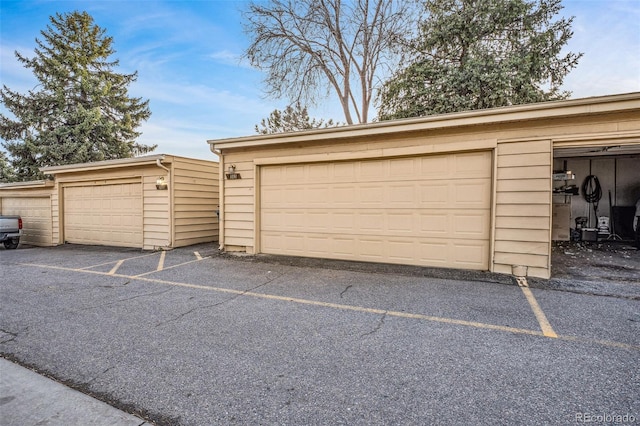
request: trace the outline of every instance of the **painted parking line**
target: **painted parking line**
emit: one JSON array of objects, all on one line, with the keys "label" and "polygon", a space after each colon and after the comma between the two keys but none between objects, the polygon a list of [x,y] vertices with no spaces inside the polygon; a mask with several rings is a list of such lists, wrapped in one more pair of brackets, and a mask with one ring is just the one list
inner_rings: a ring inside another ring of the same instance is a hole
[{"label": "painted parking line", "polygon": [[162,251],[160,257],[156,271],[162,271],[164,267],[164,263],[166,255],[166,251]]},{"label": "painted parking line", "polygon": [[[87,271],[99,267],[109,265],[115,263],[113,267],[106,275],[115,275],[122,264],[127,261],[157,255],[158,251],[153,253],[135,256],[115,261],[106,262],[99,264],[92,265],[80,268],[70,268],[70,270],[79,271]],[[189,261],[167,267],[164,266],[166,258],[166,251],[161,251],[159,260],[156,269],[151,271],[139,274],[131,277],[139,277],[174,268],[210,258],[210,256],[204,257],[198,252],[196,250],[194,253],[196,260]]]},{"label": "painted parking line", "polygon": [[129,277],[133,278],[144,277],[144,276],[152,274],[161,271],[165,271],[182,266],[201,261],[202,260],[207,259],[210,257],[206,257],[204,258],[200,257],[199,259],[194,260],[185,262],[167,267],[163,268],[162,270],[158,270],[152,271],[147,272],[132,276]]},{"label": "painted parking line", "polygon": [[[558,335],[553,332],[553,336],[540,331],[456,319],[404,312],[392,311],[387,310],[326,302],[246,291],[178,282],[145,277],[116,274],[110,276],[185,288],[195,289],[263,299],[293,303],[334,309],[380,315],[448,324],[483,329],[535,336],[585,344],[592,344],[629,350],[640,351],[640,345],[629,344],[620,342],[566,335]],[[26,264],[21,265],[50,269],[101,275],[108,275],[107,273],[96,271],[37,264]],[[197,260],[185,263],[185,264],[197,262]]]},{"label": "painted parking line", "polygon": [[524,294],[539,324],[544,336],[552,338],[557,338],[558,336],[555,332],[551,326],[544,313],[537,302],[531,290],[525,277],[517,277],[517,282]]},{"label": "painted parking line", "polygon": [[153,253],[136,256],[131,257],[115,261],[115,260],[98,264],[88,266],[77,269],[83,270],[87,270],[103,266],[108,265],[119,262],[122,262],[134,259],[142,258],[156,255],[158,253]]},{"label": "painted parking line", "polygon": [[123,264],[126,259],[124,259],[117,261],[117,262],[114,266],[108,273],[108,275],[114,275],[122,264]]}]

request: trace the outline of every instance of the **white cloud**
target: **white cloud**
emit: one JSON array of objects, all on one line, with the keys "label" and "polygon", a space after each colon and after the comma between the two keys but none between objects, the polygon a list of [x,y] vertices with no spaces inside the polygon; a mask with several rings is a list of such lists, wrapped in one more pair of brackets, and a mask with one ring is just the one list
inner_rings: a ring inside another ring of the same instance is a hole
[{"label": "white cloud", "polygon": [[228,50],[221,50],[208,55],[209,58],[215,60],[213,61],[220,64],[252,69],[253,69],[247,59],[243,57],[243,55],[238,53],[234,53]]}]

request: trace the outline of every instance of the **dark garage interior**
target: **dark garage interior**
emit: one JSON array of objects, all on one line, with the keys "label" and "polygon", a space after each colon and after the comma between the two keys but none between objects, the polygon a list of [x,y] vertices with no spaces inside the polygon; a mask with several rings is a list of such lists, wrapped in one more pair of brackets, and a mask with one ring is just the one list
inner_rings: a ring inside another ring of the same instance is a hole
[{"label": "dark garage interior", "polygon": [[640,146],[616,146],[558,149],[554,152],[554,187],[553,198],[554,230],[553,241],[579,241],[592,242],[617,241],[634,243],[636,238],[634,226],[637,208],[640,201]]},{"label": "dark garage interior", "polygon": [[553,200],[553,229],[552,276],[558,278],[565,276],[582,277],[586,280],[603,282],[613,280],[626,286],[637,281],[637,272],[640,268],[640,243],[636,225],[640,211],[640,145],[556,149],[554,153]]}]

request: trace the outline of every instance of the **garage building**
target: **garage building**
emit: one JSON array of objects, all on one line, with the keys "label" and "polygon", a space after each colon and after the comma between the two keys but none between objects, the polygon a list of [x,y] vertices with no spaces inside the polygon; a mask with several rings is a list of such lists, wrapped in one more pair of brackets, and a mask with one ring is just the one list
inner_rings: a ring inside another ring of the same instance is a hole
[{"label": "garage building", "polygon": [[151,155],[141,157],[41,168],[45,174],[53,176],[53,182],[45,182],[42,191],[36,192],[37,184],[5,184],[0,186],[0,195],[3,214],[19,214],[24,217],[24,233],[30,233],[34,223],[31,219],[34,210],[41,205],[35,202],[40,198],[49,200],[50,216],[43,219],[50,222],[50,238],[39,241],[25,238],[24,242],[41,245],[55,245],[67,243],[132,247],[151,250],[177,247],[218,240],[218,180],[211,177],[218,174],[218,163],[168,155]]},{"label": "garage building", "polygon": [[553,204],[558,204],[554,171],[588,150],[592,156],[608,155],[606,164],[621,165],[625,176],[618,178],[627,188],[614,187],[623,202],[640,197],[640,171],[640,93],[533,104],[310,131],[207,141],[220,158],[221,221],[220,242],[224,250],[480,270],[550,278]]}]

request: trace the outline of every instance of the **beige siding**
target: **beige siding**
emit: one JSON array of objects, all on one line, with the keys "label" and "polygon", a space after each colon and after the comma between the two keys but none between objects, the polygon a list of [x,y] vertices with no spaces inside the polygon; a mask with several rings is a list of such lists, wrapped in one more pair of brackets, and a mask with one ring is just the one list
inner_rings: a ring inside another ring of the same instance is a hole
[{"label": "beige siding", "polygon": [[605,110],[605,103],[574,107],[570,101],[567,107],[551,108],[543,114],[532,105],[531,111],[517,112],[528,107],[513,107],[514,117],[500,122],[480,122],[484,112],[462,114],[456,125],[447,125],[448,119],[442,118],[443,126],[430,119],[394,123],[386,128],[384,123],[363,127],[357,126],[290,136],[261,137],[222,141],[215,147],[221,151],[223,168],[232,163],[242,176],[241,180],[223,180],[224,227],[222,243],[226,249],[253,252],[260,247],[259,235],[260,201],[258,172],[260,168],[272,165],[369,160],[488,150],[494,150],[493,196],[491,213],[490,270],[510,274],[514,265],[528,267],[528,276],[550,277],[552,147],[569,143],[579,147],[582,141],[594,139],[639,138],[638,97],[619,101],[620,110]]},{"label": "beige siding", "polygon": [[495,230],[494,271],[510,273],[512,266],[525,266],[529,269],[528,274],[548,278],[549,274],[550,254],[551,202],[552,145],[550,140],[541,141],[522,141],[497,144],[497,172]]},{"label": "beige siding", "polygon": [[173,157],[172,169],[173,179],[173,229],[174,237],[173,246],[177,247],[200,243],[217,241],[219,227],[216,212],[219,206],[219,195],[218,162]]},{"label": "beige siding", "polygon": [[236,167],[236,172],[240,173],[242,179],[230,180],[225,180],[224,202],[226,218],[224,224],[225,245],[240,246],[249,247],[248,251],[253,253],[254,247],[255,216],[254,199],[254,165],[252,161],[227,161],[226,164],[234,164]]},{"label": "beige siding", "polygon": [[143,229],[144,241],[143,248],[148,250],[153,249],[171,247],[171,240],[170,219],[169,215],[170,207],[170,197],[169,190],[158,190],[156,187],[156,180],[161,176],[166,176],[166,172],[159,168],[155,167],[143,174]]},{"label": "beige siding", "polygon": [[57,184],[56,184],[52,192],[51,198],[52,218],[52,245],[57,245],[61,243],[61,215],[60,210],[61,206],[59,194],[60,194],[60,190]]}]

